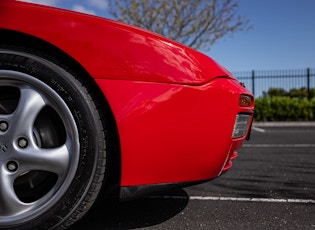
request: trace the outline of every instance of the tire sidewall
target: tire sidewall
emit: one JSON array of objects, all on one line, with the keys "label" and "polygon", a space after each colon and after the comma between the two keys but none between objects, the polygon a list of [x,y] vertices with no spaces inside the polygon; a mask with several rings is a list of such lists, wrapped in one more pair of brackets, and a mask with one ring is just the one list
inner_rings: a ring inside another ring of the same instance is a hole
[{"label": "tire sidewall", "polygon": [[97,130],[99,130],[99,115],[92,112],[96,110],[84,86],[68,72],[64,69],[49,61],[36,55],[17,51],[8,51],[8,53],[2,53],[0,48],[0,69],[11,70],[21,72],[29,75],[45,83],[56,92],[61,97],[68,107],[71,112],[76,124],[80,142],[80,150],[79,163],[73,181],[61,199],[57,202],[55,206],[35,219],[15,227],[12,229],[32,229],[36,228],[41,229],[48,229],[62,224],[61,219],[65,220],[75,211],[87,194],[97,167],[99,148],[99,139]]}]

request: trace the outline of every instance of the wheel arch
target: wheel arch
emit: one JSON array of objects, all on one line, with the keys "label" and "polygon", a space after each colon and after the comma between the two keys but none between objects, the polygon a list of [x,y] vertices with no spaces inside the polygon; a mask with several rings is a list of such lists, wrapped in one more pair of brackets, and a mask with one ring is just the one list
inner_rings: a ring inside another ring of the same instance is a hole
[{"label": "wheel arch", "polygon": [[15,48],[21,47],[37,51],[42,58],[46,58],[55,64],[60,65],[76,77],[89,88],[93,94],[92,96],[96,99],[99,104],[98,106],[101,111],[100,115],[105,117],[107,130],[111,134],[107,136],[107,148],[110,153],[106,163],[110,168],[109,172],[106,176],[104,185],[106,186],[110,185],[116,189],[110,189],[110,195],[116,195],[117,192],[120,185],[121,171],[121,164],[120,141],[116,121],[108,100],[90,74],[86,71],[84,67],[73,58],[62,50],[55,46],[39,38],[20,32],[10,30],[0,29],[0,47]]}]

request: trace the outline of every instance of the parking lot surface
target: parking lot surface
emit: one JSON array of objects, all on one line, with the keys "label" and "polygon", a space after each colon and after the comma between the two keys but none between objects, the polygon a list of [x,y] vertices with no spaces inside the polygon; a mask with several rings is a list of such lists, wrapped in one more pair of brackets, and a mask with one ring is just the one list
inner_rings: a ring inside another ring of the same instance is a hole
[{"label": "parking lot surface", "polygon": [[239,152],[239,156],[234,162],[232,169],[224,175],[212,181],[199,185],[169,192],[119,204],[98,204],[78,223],[70,229],[78,229],[148,229],[152,230],[179,229],[189,230],[194,229],[308,229],[315,230],[315,127],[307,126],[297,126],[293,127],[287,126],[276,127],[254,126],[251,138]]}]

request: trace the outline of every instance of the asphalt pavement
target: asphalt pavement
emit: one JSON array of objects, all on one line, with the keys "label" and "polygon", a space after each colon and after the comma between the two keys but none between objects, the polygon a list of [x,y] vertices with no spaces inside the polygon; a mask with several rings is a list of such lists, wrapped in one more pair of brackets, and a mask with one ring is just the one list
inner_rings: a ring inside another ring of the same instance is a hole
[{"label": "asphalt pavement", "polygon": [[245,143],[243,148],[239,150],[239,155],[230,171],[219,178],[203,184],[183,189],[175,190],[169,192],[119,204],[98,204],[78,223],[70,229],[93,229],[97,230],[112,229],[143,229],[154,230],[177,229],[181,230],[216,229],[306,229],[315,230],[315,127],[314,123],[294,123],[283,125],[276,123],[272,125],[265,123],[256,123],[253,128],[251,140]]}]

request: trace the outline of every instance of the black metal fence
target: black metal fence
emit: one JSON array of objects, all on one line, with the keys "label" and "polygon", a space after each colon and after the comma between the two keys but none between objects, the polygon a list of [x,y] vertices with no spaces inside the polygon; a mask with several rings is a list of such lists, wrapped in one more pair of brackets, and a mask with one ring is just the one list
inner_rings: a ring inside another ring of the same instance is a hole
[{"label": "black metal fence", "polygon": [[315,69],[307,68],[308,69],[284,70],[276,70],[254,71],[240,72],[233,72],[233,74],[239,81],[244,83],[249,90],[253,93],[256,98],[264,96],[264,92],[268,92],[269,88],[281,88],[287,91],[294,89],[299,89],[303,88],[307,90],[309,96],[310,94],[310,90],[315,88]]}]

